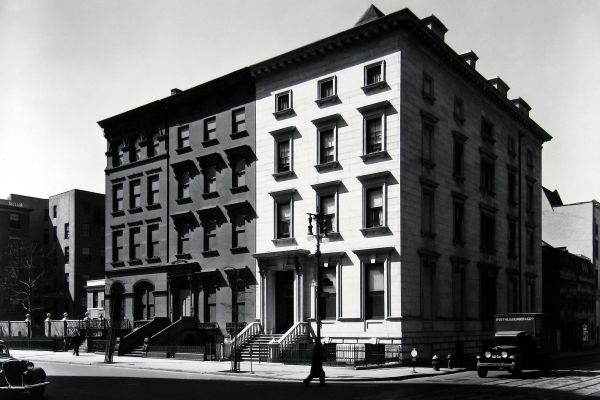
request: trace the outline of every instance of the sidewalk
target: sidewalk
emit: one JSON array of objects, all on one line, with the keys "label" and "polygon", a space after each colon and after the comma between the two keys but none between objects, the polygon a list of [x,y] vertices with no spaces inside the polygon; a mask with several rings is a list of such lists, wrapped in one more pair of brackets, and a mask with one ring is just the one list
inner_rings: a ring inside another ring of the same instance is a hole
[{"label": "sidewalk", "polygon": [[[11,355],[31,361],[43,363],[63,363],[79,365],[94,365],[100,367],[107,366],[123,368],[143,369],[227,376],[231,379],[232,377],[292,381],[301,381],[306,377],[310,369],[309,365],[294,365],[274,363],[241,362],[241,373],[228,372],[232,363],[228,361],[200,361],[173,359],[141,358],[133,357],[115,356],[113,364],[104,364],[104,354],[83,353],[78,357],[74,356],[69,352],[56,352],[32,350],[12,350]],[[412,367],[404,366],[358,370],[348,367],[336,367],[324,366],[328,382],[345,382],[394,381],[462,372],[466,370],[462,368],[447,369],[443,368],[439,371],[435,371],[431,368],[417,367],[414,373]]]}]

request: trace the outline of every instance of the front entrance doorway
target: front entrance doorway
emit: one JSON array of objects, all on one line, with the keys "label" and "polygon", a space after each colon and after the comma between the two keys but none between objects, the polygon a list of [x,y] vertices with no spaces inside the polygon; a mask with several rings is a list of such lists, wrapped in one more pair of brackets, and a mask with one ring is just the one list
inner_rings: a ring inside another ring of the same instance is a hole
[{"label": "front entrance doorway", "polygon": [[294,271],[276,271],[275,274],[275,327],[276,333],[285,333],[294,324]]}]

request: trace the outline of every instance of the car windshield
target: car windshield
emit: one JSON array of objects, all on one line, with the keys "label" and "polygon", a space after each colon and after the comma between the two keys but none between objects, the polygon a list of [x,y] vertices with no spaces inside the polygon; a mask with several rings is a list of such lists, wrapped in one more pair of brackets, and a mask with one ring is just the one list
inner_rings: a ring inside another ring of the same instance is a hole
[{"label": "car windshield", "polygon": [[496,345],[517,345],[518,343],[517,337],[513,336],[497,336],[495,339]]},{"label": "car windshield", "polygon": [[7,346],[3,344],[0,344],[0,357],[7,357],[9,356],[9,352]]}]

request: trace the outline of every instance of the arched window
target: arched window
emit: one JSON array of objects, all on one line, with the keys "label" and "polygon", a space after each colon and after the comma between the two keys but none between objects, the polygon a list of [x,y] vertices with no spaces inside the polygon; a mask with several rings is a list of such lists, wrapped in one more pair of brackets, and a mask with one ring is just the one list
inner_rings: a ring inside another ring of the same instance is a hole
[{"label": "arched window", "polygon": [[114,167],[122,165],[124,160],[123,148],[123,144],[119,142],[120,143],[116,143],[113,147],[113,165]]},{"label": "arched window", "polygon": [[141,159],[141,147],[140,138],[136,138],[131,142],[130,149],[130,161],[133,162],[137,161]]},{"label": "arched window", "polygon": [[134,289],[134,320],[138,321],[141,320],[151,320],[154,316],[154,294],[153,296],[154,287],[151,283],[147,282],[143,282],[136,285]]}]

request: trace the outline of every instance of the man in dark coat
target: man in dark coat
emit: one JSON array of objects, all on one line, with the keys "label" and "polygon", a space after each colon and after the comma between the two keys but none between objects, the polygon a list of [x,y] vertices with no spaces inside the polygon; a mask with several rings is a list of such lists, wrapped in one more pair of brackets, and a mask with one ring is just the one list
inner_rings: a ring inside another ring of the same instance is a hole
[{"label": "man in dark coat", "polygon": [[71,342],[71,344],[73,348],[73,355],[78,356],[79,356],[79,349],[82,342],[81,338],[78,333],[76,335],[72,337]]},{"label": "man in dark coat", "polygon": [[325,373],[323,369],[323,361],[326,360],[326,353],[324,348],[320,341],[317,341],[314,346],[312,350],[311,361],[311,368],[310,373],[304,381],[304,384],[308,386],[314,377],[318,377],[321,385],[325,385]]}]

